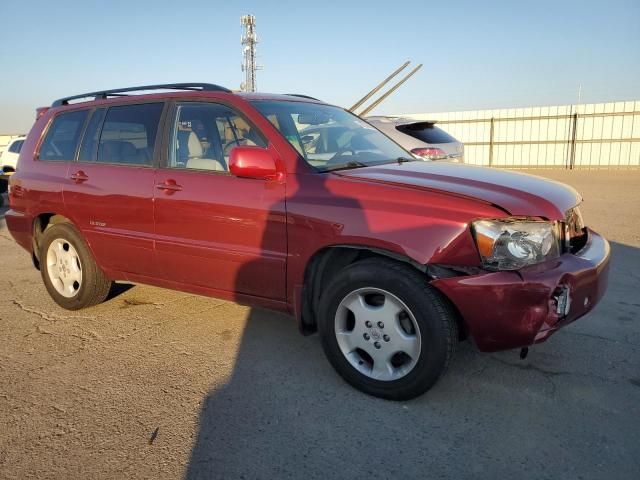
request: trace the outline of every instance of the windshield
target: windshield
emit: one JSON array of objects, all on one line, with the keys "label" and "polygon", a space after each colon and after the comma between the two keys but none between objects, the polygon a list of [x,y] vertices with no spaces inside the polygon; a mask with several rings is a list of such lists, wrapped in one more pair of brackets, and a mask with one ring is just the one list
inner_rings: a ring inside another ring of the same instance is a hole
[{"label": "windshield", "polygon": [[358,117],[340,108],[326,105],[300,102],[278,101],[263,101],[253,101],[253,106],[273,124],[308,163],[319,171],[326,171],[344,168],[354,168],[398,161],[398,159],[411,159],[411,155],[379,131]]}]

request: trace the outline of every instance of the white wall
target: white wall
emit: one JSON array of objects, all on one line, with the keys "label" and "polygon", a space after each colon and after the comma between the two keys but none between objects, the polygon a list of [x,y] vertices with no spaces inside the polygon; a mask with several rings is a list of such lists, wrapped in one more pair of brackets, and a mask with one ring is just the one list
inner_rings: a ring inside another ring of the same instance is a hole
[{"label": "white wall", "polygon": [[[567,167],[573,155],[575,168],[599,168],[640,167],[640,101],[624,102],[510,109],[406,114],[401,115],[419,120],[438,120],[438,125],[465,144],[465,161],[470,164],[489,165],[491,149],[491,165],[498,167],[527,167],[534,168]],[[575,143],[572,144],[574,116],[577,112]],[[493,143],[490,134],[493,117]]]}]

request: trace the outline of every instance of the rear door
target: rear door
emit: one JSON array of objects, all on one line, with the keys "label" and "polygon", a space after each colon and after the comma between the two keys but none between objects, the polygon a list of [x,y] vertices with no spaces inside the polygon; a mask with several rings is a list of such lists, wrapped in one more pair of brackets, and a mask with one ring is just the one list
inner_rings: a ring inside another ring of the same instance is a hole
[{"label": "rear door", "polygon": [[61,212],[64,204],[63,197],[63,190],[68,181],[68,171],[76,156],[81,137],[89,113],[86,109],[75,111],[66,111],[53,116],[46,127],[44,135],[33,153],[34,163],[30,161],[31,152],[23,152],[23,159],[19,161],[25,166],[21,170],[20,175],[23,185],[28,186],[28,208],[35,208],[29,212],[32,216],[50,212]]},{"label": "rear door", "polygon": [[154,257],[153,193],[156,144],[164,102],[121,105],[93,110],[85,131],[76,163],[72,164],[68,173],[68,186],[63,193],[67,209],[91,246],[99,264],[103,269],[152,277],[156,276],[157,272]]},{"label": "rear door", "polygon": [[230,151],[237,145],[250,145],[267,147],[267,142],[258,130],[241,114],[228,106],[207,102],[185,102],[176,104],[169,119],[167,155],[164,165],[156,171],[155,201],[156,249],[162,276],[170,281],[275,300],[285,300],[286,247],[285,183],[235,177],[229,173],[228,163]]}]

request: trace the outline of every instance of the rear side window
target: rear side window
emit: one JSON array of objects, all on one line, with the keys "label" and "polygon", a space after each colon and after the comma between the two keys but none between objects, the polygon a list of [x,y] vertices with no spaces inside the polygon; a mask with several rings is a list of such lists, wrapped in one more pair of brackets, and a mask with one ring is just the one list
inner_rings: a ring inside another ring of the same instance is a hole
[{"label": "rear side window", "polygon": [[[98,118],[89,126],[94,131],[87,131],[83,148],[83,160],[101,163],[136,165],[152,165],[153,159],[155,142],[160,118],[163,108],[163,103],[149,103],[145,104],[119,106],[109,108],[106,113],[99,138],[97,153],[94,158],[91,141],[96,138],[96,132],[102,120]],[[93,116],[100,114],[96,111]]]},{"label": "rear side window", "polygon": [[416,124],[402,125],[396,127],[400,132],[404,133],[424,142],[432,144],[453,143],[458,141],[455,138],[451,136],[443,130],[430,123],[414,123]]},{"label": "rear side window", "polygon": [[40,161],[73,161],[78,145],[83,127],[88,113],[86,110],[58,114],[52,122],[41,145],[38,157]]}]

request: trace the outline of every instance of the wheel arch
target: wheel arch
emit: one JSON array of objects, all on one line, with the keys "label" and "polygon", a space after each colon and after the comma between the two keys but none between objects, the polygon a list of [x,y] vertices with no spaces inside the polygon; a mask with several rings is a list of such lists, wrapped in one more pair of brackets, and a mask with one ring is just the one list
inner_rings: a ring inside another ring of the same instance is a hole
[{"label": "wheel arch", "polygon": [[[323,291],[332,275],[351,264],[364,259],[377,257],[409,266],[422,274],[428,282],[444,277],[467,275],[466,272],[438,265],[422,264],[408,256],[386,249],[349,244],[340,244],[322,247],[312,255],[306,265],[304,275],[304,280],[299,300],[299,308],[295,308],[298,324],[301,332],[306,335],[317,332],[317,322],[316,315],[319,309],[319,302]],[[444,293],[440,292],[455,312],[458,326],[459,339],[464,341],[468,336],[468,328],[457,307]]]},{"label": "wheel arch", "polygon": [[317,328],[316,316],[321,295],[329,280],[336,273],[347,266],[357,261],[369,258],[379,257],[406,264],[426,275],[428,268],[408,256],[387,249],[351,244],[337,244],[324,247],[315,252],[308,260],[305,267],[301,294],[301,298],[297,299],[300,307],[296,309],[299,325],[302,332],[308,334],[315,332]]},{"label": "wheel arch", "polygon": [[32,260],[36,269],[40,270],[40,241],[45,231],[49,228],[57,224],[64,223],[69,223],[78,228],[69,218],[62,214],[54,212],[43,212],[34,216],[32,227]]}]

